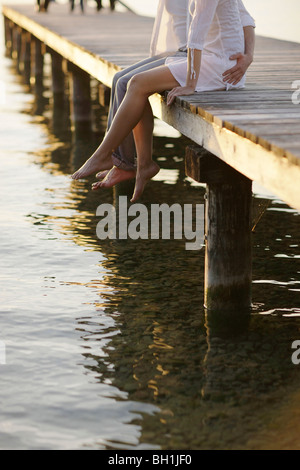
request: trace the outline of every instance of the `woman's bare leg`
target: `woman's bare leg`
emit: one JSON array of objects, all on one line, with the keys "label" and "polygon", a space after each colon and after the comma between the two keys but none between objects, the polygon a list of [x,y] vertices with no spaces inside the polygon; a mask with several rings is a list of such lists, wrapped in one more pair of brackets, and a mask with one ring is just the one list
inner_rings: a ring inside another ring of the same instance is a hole
[{"label": "woman's bare leg", "polygon": [[[153,134],[154,120],[151,106],[149,102],[147,102],[143,116],[133,131],[138,159],[139,161],[139,155],[143,156],[148,159],[152,159],[153,143]],[[124,170],[115,166],[110,170],[101,172],[96,175],[97,178],[103,180],[93,184],[91,189],[96,190],[100,188],[109,188],[122,181],[132,179],[136,177],[136,170]]]},{"label": "woman's bare leg", "polygon": [[137,167],[136,182],[133,196],[130,202],[133,202],[140,197],[148,180],[154,177],[160,169],[158,165],[152,160],[153,150],[153,135],[154,121],[152,109],[148,100],[144,113],[143,120],[138,123],[133,132],[137,151]]},{"label": "woman's bare leg", "polygon": [[[100,163],[102,164],[105,159],[110,158],[111,152],[120,145],[123,140],[137,125],[144,115],[145,110],[148,105],[148,97],[153,93],[171,89],[178,85],[178,82],[175,80],[168,67],[162,66],[155,69],[138,74],[131,79],[129,87],[125,97],[118,111],[110,128],[103,141],[91,158],[73,175],[73,179],[78,179],[83,178],[104,169],[103,166],[99,167]],[[152,172],[145,171],[148,165],[143,161],[144,157],[140,156],[140,166],[139,179],[144,177]]]},{"label": "woman's bare leg", "polygon": [[91,175],[100,171],[106,170],[112,168],[113,163],[112,162],[112,151],[104,153],[100,151],[99,146],[89,159],[84,163],[80,169],[75,172],[72,176],[72,178],[77,180]]},{"label": "woman's bare leg", "polygon": [[154,119],[152,109],[149,101],[147,101],[144,112],[143,117],[136,126],[133,131],[136,148],[138,161],[143,158],[148,159],[152,159],[153,149],[153,139]]}]

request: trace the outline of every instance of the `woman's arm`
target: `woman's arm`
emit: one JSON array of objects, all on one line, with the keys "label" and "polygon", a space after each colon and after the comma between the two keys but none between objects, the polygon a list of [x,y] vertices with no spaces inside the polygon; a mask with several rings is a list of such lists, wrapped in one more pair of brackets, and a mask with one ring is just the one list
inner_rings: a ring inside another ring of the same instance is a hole
[{"label": "woman's arm", "polygon": [[184,96],[193,94],[195,91],[200,71],[202,50],[194,49],[188,49],[188,61],[187,72],[186,85],[183,87],[180,86],[173,89],[168,93],[167,101],[167,105],[171,105],[173,102],[176,96]]},{"label": "woman's arm", "polygon": [[176,96],[187,95],[194,94],[200,71],[202,50],[203,50],[206,37],[215,14],[219,1],[220,0],[195,0],[195,3],[193,15],[189,30],[188,39],[188,60],[186,86],[182,87],[177,87],[168,94],[167,104],[170,105],[174,100]]},{"label": "woman's arm", "polygon": [[223,73],[223,81],[230,84],[235,85],[240,81],[246,72],[253,60],[254,51],[255,43],[255,30],[253,26],[246,26],[243,28],[244,30],[245,46],[244,53],[239,53],[235,54],[230,57],[231,60],[237,60],[237,64]]}]

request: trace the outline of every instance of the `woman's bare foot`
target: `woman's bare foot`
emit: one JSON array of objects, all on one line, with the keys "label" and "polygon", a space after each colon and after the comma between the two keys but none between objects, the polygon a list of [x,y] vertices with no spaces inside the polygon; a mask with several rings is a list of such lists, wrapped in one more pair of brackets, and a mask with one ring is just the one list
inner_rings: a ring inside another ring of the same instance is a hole
[{"label": "woman's bare foot", "polygon": [[103,180],[108,173],[109,173],[110,169],[106,169],[108,170],[100,171],[100,172],[96,174],[96,178],[100,180]]},{"label": "woman's bare foot", "polygon": [[102,170],[110,169],[113,165],[111,155],[112,154],[102,157],[98,151],[96,151],[82,166],[79,170],[78,170],[72,175],[72,179],[78,180],[89,176]]},{"label": "woman's bare foot", "polygon": [[109,171],[107,173],[103,180],[95,183],[92,185],[92,189],[95,190],[99,189],[100,187],[105,188],[109,188],[123,181],[125,181],[133,178],[137,175],[136,174],[135,170],[124,170],[119,168],[115,166],[113,166],[113,168]]},{"label": "woman's bare foot", "polygon": [[155,162],[151,161],[151,163],[145,167],[139,168],[136,178],[136,182],[133,195],[131,202],[135,202],[142,194],[145,186],[149,179],[153,178],[160,170],[160,168]]}]

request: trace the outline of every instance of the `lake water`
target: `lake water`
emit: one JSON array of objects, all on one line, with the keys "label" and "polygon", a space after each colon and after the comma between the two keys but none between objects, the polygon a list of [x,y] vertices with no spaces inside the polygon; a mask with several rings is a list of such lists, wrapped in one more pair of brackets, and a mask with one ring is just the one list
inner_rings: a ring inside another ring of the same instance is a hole
[{"label": "lake water", "polygon": [[[299,367],[292,362],[292,342],[300,339],[300,314],[299,213],[255,185],[253,199],[256,227],[253,237],[253,311],[250,318],[236,329],[217,328],[206,316],[203,307],[204,252],[186,251],[182,241],[99,241],[96,236],[96,209],[101,202],[113,203],[117,193],[114,189],[95,194],[90,191],[90,181],[73,182],[69,176],[96,146],[105,129],[105,112],[93,103],[98,124],[94,139],[86,141],[72,132],[67,114],[54,114],[47,86],[42,96],[35,95],[16,73],[12,61],[4,56],[2,29],[0,31],[1,100],[0,104],[1,136],[0,236],[1,294],[0,321],[0,449],[300,449],[299,430]],[[186,141],[168,128],[157,124],[154,150],[163,171],[147,186],[143,203],[163,202],[202,203],[205,189],[185,178],[183,158]]]}]

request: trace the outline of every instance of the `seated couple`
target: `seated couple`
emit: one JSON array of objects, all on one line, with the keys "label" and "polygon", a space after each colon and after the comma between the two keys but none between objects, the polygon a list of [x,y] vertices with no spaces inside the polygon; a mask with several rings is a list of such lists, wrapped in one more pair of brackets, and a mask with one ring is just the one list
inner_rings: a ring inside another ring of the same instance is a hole
[{"label": "seated couple", "polygon": [[136,201],[141,195],[146,183],[158,173],[160,167],[152,160],[153,114],[148,98],[154,93],[168,91],[167,105],[171,106],[177,96],[186,96],[207,91],[241,88],[245,87],[245,73],[253,59],[255,36],[254,32],[255,22],[243,5],[242,0],[159,0],[157,14],[152,35],[150,57],[116,74],[113,81],[107,131],[103,141],[94,153],[72,177],[76,180],[95,174],[99,180],[93,184],[92,189],[107,188],[127,179],[136,178],[135,187],[131,202]]}]

